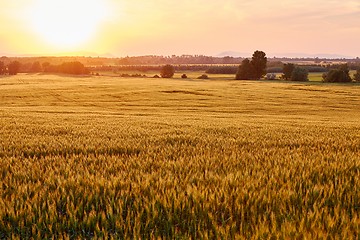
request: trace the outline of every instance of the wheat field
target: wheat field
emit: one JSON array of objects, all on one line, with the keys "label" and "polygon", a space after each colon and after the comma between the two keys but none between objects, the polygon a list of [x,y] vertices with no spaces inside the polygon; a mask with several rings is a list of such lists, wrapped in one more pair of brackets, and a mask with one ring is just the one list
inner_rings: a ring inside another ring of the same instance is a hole
[{"label": "wheat field", "polygon": [[250,81],[151,79],[108,77],[76,77],[34,74],[0,78],[0,239],[82,239],[97,238],[120,239],[360,239],[360,85]]}]

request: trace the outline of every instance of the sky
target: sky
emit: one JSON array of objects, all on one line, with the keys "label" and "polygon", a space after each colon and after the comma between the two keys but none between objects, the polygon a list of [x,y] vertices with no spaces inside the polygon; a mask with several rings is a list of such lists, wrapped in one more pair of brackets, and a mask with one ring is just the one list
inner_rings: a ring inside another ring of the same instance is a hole
[{"label": "sky", "polygon": [[118,56],[203,54],[215,56],[226,51],[247,54],[257,50],[265,51],[268,56],[296,56],[303,54],[335,54],[343,56],[356,57],[360,56],[360,0],[354,0],[251,0],[133,0],[0,0],[0,54],[34,55],[91,54]]}]

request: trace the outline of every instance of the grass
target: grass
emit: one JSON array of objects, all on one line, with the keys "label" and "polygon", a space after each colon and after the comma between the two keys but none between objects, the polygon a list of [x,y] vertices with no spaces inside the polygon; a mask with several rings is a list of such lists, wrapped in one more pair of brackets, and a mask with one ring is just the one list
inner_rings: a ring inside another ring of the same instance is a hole
[{"label": "grass", "polygon": [[323,78],[322,77],[324,73],[309,73],[309,79],[310,81],[321,82],[323,81]]},{"label": "grass", "polygon": [[184,239],[278,239],[358,239],[360,231],[360,125],[360,85],[304,83],[273,81],[243,81],[122,78],[105,76],[82,78],[42,75],[20,75],[0,79],[0,220],[0,238],[27,238],[44,239],[49,238]]}]

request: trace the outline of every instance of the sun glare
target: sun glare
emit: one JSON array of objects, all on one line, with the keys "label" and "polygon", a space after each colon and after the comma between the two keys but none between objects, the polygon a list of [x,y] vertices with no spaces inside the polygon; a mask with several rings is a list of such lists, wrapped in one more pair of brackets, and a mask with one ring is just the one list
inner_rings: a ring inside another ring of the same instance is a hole
[{"label": "sun glare", "polygon": [[101,26],[101,23],[106,19],[109,9],[109,7],[106,0],[56,0],[52,1],[46,0],[36,0],[35,4],[32,6],[31,17],[31,23],[32,27],[38,36],[45,42],[55,47],[64,49],[67,48],[76,47],[89,41],[92,39]]}]

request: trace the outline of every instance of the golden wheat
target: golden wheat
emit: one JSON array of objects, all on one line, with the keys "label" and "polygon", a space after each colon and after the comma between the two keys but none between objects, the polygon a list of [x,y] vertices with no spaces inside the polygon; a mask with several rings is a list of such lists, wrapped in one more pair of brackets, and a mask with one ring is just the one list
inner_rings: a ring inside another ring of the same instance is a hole
[{"label": "golden wheat", "polygon": [[22,75],[0,79],[0,179],[0,238],[43,238],[184,239],[358,239],[360,231],[360,124],[360,85],[334,85],[239,81],[216,81],[145,79],[127,79],[111,77],[78,78],[40,75]]}]

